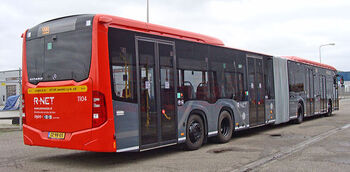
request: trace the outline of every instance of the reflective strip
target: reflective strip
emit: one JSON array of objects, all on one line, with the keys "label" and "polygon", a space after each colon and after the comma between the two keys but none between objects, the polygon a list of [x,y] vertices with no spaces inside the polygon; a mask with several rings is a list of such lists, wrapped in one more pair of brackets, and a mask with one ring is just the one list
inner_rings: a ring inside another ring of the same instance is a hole
[{"label": "reflective strip", "polygon": [[121,116],[125,115],[125,112],[123,111],[117,111],[116,114],[117,116]]},{"label": "reflective strip", "polygon": [[271,121],[267,121],[270,123],[277,121],[275,120],[269,120]]},{"label": "reflective strip", "polygon": [[186,140],[186,137],[181,137],[183,138],[178,138],[178,142],[181,142]]},{"label": "reflective strip", "polygon": [[265,122],[267,124],[275,122],[277,120],[269,120]]},{"label": "reflective strip", "polygon": [[208,132],[208,136],[214,135],[218,133],[218,131],[211,131],[213,132]]},{"label": "reflective strip", "polygon": [[298,116],[294,116],[290,117],[290,119],[298,118],[296,117]]},{"label": "reflective strip", "polygon": [[117,152],[125,152],[133,150],[138,150],[139,148],[139,146],[133,146],[135,147],[131,147],[122,149],[117,149]]},{"label": "reflective strip", "polygon": [[235,130],[243,129],[244,128],[248,128],[249,126],[248,125],[246,126],[235,127]]},{"label": "reflective strip", "polygon": [[169,144],[163,145],[149,148],[146,149],[142,149],[141,152],[154,149],[160,148],[173,145],[176,145],[178,143],[171,143]]}]

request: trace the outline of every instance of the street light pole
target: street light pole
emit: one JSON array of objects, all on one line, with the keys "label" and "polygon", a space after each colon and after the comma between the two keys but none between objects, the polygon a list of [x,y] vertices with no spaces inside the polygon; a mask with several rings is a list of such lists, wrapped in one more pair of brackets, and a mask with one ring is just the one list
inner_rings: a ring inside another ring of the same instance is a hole
[{"label": "street light pole", "polygon": [[147,0],[147,23],[149,23],[149,0]]},{"label": "street light pole", "polygon": [[319,46],[319,54],[320,64],[321,62],[321,48],[324,46],[333,46],[336,44],[334,43],[327,43],[329,44],[324,44]]}]

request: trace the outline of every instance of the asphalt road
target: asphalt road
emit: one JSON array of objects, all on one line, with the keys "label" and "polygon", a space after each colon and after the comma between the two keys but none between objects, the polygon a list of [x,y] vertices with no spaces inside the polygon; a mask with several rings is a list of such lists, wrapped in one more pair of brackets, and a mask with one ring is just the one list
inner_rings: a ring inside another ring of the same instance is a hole
[{"label": "asphalt road", "polygon": [[22,133],[16,129],[0,129],[0,171],[113,171],[294,171],[350,171],[350,99],[341,100],[341,110],[334,112],[333,117],[313,117],[308,119],[303,123],[298,125],[289,123],[275,126],[267,126],[248,130],[236,133],[229,143],[223,144],[209,143],[205,145],[200,149],[196,151],[183,151],[175,146],[138,153],[98,153],[59,149],[27,146],[23,145]]}]

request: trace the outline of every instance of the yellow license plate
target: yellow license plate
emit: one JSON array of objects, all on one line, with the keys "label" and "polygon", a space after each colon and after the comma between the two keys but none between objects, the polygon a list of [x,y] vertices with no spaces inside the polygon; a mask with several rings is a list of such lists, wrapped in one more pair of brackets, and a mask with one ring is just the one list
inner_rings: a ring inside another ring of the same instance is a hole
[{"label": "yellow license plate", "polygon": [[48,132],[48,138],[55,139],[64,139],[65,137],[65,133],[59,132]]}]

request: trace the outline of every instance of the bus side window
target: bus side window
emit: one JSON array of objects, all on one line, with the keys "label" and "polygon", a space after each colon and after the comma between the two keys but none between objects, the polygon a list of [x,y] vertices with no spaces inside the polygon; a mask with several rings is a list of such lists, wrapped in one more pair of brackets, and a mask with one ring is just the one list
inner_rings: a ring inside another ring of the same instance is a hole
[{"label": "bus side window", "polygon": [[237,87],[236,92],[235,96],[236,94],[235,100],[238,101],[243,101],[245,96],[244,90],[243,85],[244,87],[243,82],[244,82],[243,79],[243,73],[236,73],[237,75]]},{"label": "bus side window", "polygon": [[235,79],[235,73],[231,72],[233,73],[225,72],[225,97],[231,99],[233,99],[235,96],[236,89],[235,86],[236,86]]},{"label": "bus side window", "polygon": [[109,30],[109,50],[111,69],[112,91],[114,91],[113,98],[114,100],[130,102],[137,102],[136,89],[136,64],[134,43],[134,39],[133,35],[129,32],[111,28]]},{"label": "bus side window", "polygon": [[[180,83],[179,91],[183,93],[184,95],[184,101],[196,99],[199,100],[207,100],[209,96],[208,77],[208,76],[207,72],[202,71],[198,71],[184,70],[184,77],[183,82],[181,77],[179,77],[180,80],[179,85]],[[179,71],[179,75],[181,76],[181,71]]]}]

